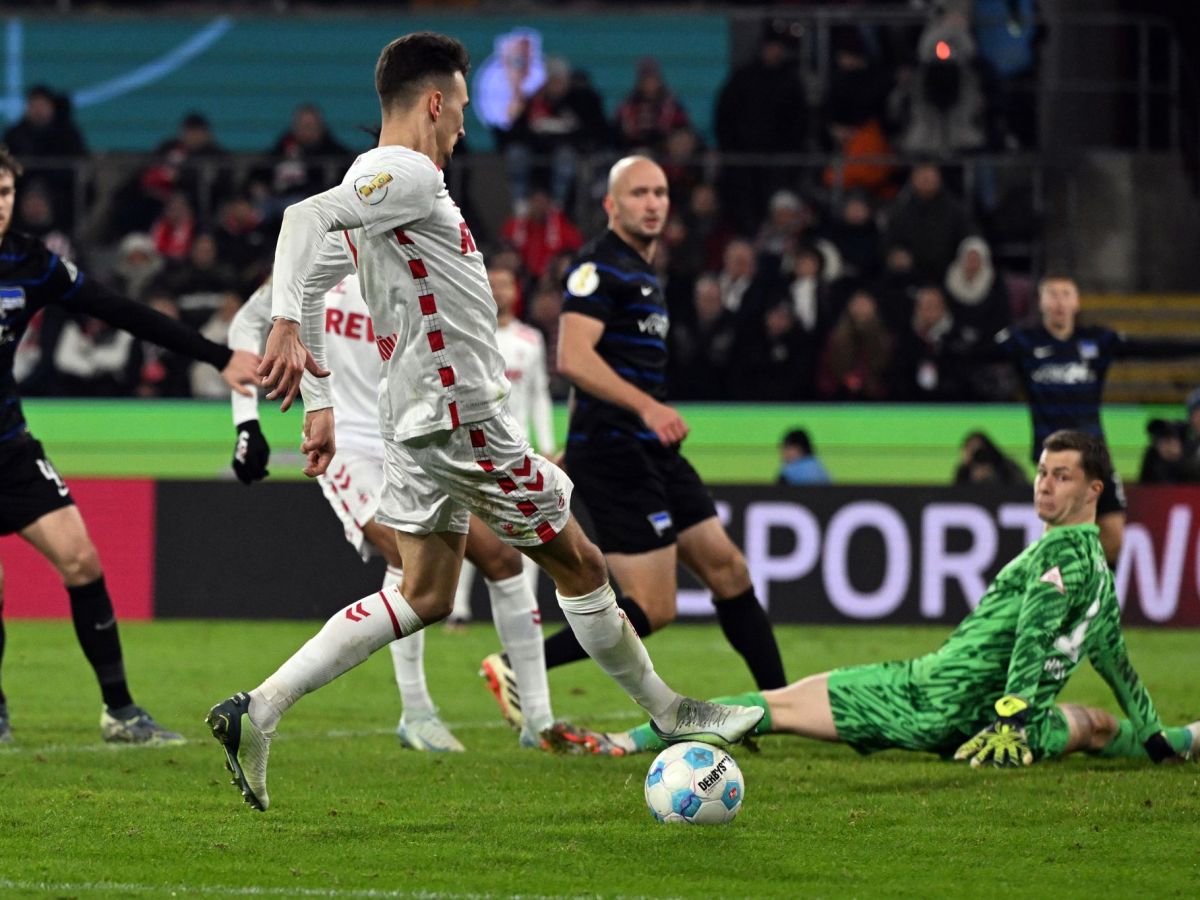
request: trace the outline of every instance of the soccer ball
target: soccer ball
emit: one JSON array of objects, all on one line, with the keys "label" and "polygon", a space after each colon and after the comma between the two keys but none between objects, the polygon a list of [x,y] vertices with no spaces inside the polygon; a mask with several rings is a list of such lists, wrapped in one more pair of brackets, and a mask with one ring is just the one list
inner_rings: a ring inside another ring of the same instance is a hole
[{"label": "soccer ball", "polygon": [[731,755],[719,748],[693,741],[674,744],[662,751],[651,764],[645,783],[645,798],[651,814],[658,822],[708,825],[725,823],[734,819],[740,810],[744,794],[744,781],[739,767]]}]

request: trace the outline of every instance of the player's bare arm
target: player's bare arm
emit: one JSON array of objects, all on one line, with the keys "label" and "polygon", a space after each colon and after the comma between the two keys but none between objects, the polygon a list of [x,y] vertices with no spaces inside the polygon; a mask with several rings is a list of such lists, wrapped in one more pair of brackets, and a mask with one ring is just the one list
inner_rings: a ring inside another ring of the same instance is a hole
[{"label": "player's bare arm", "polygon": [[566,312],[561,316],[558,349],[558,367],[560,372],[579,388],[604,401],[621,407],[637,414],[650,430],[654,431],[661,443],[668,446],[682,442],[689,432],[687,424],[675,409],[658,401],[617,374],[597,352],[595,348],[605,332],[604,322],[579,313]]}]

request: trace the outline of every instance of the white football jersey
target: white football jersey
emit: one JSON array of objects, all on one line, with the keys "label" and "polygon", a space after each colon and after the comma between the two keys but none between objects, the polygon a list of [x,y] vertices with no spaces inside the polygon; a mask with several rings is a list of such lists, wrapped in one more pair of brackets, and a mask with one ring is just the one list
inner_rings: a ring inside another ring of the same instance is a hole
[{"label": "white football jersey", "polygon": [[[510,388],[496,341],[496,308],[488,284],[483,259],[457,206],[451,201],[442,173],[427,156],[400,146],[386,146],[367,151],[353,163],[340,185],[289,208],[277,247],[273,315],[302,321],[304,338],[320,363],[323,337],[317,325],[320,305],[312,302],[317,291],[328,287],[321,274],[329,270],[314,261],[327,255],[331,242],[346,240],[374,326],[376,344],[384,365],[379,422],[385,437],[400,441],[492,417],[502,409]],[[321,387],[306,379],[305,406],[316,409],[322,404]]]},{"label": "white football jersey", "polygon": [[532,434],[536,448],[543,456],[555,453],[555,440],[553,431],[552,412],[544,339],[539,331],[515,319],[505,326],[498,328],[496,334],[498,345],[506,365],[505,374],[511,385],[508,401],[508,410],[527,437]]},{"label": "white football jersey", "polygon": [[[349,275],[325,294],[325,327],[327,358],[334,410],[335,440],[339,454],[346,451],[382,460],[383,444],[379,429],[378,404],[382,366],[369,313],[359,290],[357,276]],[[268,281],[256,291],[237,313],[230,329],[229,343],[232,348],[261,352],[271,325],[271,282]],[[257,417],[257,399],[233,393],[235,424]]]}]

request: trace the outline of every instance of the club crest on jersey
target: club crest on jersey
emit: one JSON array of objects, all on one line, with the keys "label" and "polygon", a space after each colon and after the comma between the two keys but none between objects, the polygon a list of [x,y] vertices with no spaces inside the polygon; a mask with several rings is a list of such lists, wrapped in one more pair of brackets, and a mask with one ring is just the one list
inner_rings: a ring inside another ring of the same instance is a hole
[{"label": "club crest on jersey", "polygon": [[577,268],[568,278],[566,284],[569,293],[578,297],[586,297],[595,292],[599,286],[599,277],[595,263],[587,262]]},{"label": "club crest on jersey", "polygon": [[1060,594],[1066,594],[1065,587],[1061,572],[1059,566],[1054,566],[1039,578],[1039,582],[1050,584],[1056,588]]},{"label": "club crest on jersey", "polygon": [[1097,343],[1090,340],[1078,342],[1078,347],[1081,358],[1086,359],[1094,359],[1098,357],[1099,353],[1099,349]]},{"label": "club crest on jersey", "polygon": [[376,205],[386,197],[387,185],[393,180],[393,176],[385,171],[375,175],[364,175],[355,180],[354,187],[361,200],[368,205]]},{"label": "club crest on jersey", "polygon": [[655,531],[656,535],[661,536],[669,529],[673,526],[672,518],[669,512],[665,510],[649,514],[647,519]]}]

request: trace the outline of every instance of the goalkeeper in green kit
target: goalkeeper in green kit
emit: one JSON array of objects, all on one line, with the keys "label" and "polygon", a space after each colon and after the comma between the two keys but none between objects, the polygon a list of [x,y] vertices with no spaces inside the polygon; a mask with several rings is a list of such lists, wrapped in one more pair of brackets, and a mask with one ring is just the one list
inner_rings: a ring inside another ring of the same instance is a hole
[{"label": "goalkeeper in green kit", "polygon": [[[1105,756],[1149,758],[1155,762],[1185,759],[1200,751],[1200,721],[1181,727],[1164,728],[1150,697],[1129,660],[1119,622],[1119,608],[1095,522],[1097,501],[1112,465],[1102,441],[1078,431],[1058,431],[1045,439],[1035,482],[1034,507],[1046,526],[1045,534],[1002,569],[981,600],[937,651],[914,659],[842,668],[803,679],[781,689],[722,698],[722,702],[761,706],[767,710],[755,733],[791,733],[814,739],[846,743],[864,754],[891,748],[926,751],[979,765],[1019,766],[1080,751]],[[1119,720],[1103,709],[1054,702],[1059,692],[1085,655],[1113,692],[1127,718]],[[665,746],[647,724],[627,732],[606,734],[580,730],[564,736],[596,753],[615,755],[658,750]]]}]

